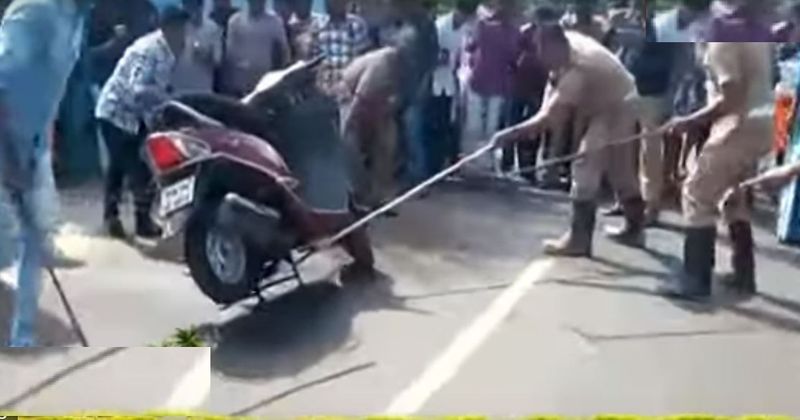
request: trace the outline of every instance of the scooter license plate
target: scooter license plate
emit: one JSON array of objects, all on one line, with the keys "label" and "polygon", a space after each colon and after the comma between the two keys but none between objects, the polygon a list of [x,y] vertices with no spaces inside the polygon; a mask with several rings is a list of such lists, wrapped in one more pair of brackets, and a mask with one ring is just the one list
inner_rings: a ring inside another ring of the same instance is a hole
[{"label": "scooter license plate", "polygon": [[166,217],[179,210],[193,203],[195,190],[196,178],[192,176],[171,185],[162,190],[160,200],[160,214],[162,218]]}]

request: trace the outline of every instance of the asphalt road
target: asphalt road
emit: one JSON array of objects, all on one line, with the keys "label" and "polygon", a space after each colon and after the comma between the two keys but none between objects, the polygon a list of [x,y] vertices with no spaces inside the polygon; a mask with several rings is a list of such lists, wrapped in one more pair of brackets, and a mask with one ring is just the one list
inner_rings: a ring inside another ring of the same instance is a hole
[{"label": "asphalt road", "polygon": [[[96,408],[102,400],[121,409],[196,408],[224,414],[289,416],[313,414],[464,414],[519,415],[537,413],[590,414],[615,411],[654,414],[685,412],[799,414],[800,352],[800,252],[778,246],[769,232],[759,233],[759,271],[763,294],[745,303],[723,294],[709,306],[678,305],[655,296],[651,290],[677,270],[681,236],[674,228],[650,231],[648,250],[633,250],[611,244],[598,235],[595,260],[549,260],[540,255],[541,239],[562,232],[569,212],[565,202],[548,196],[509,188],[472,188],[445,184],[427,198],[406,204],[397,218],[381,220],[373,229],[382,279],[374,284],[340,286],[335,271],[344,258],[336,252],[316,257],[304,267],[307,288],[274,292],[267,305],[254,311],[246,304],[221,312],[201,296],[170,249],[145,252],[92,235],[99,211],[84,194],[65,197],[65,214],[88,234],[67,238],[71,250],[88,258],[88,267],[60,273],[93,347],[141,346],[157,343],[177,328],[204,324],[216,326],[218,341],[210,353],[176,353],[198,349],[139,349],[107,356],[116,382],[128,384],[125,393],[108,386],[111,369],[100,363],[82,367],[32,393],[25,393],[51,375],[104,349],[65,349],[22,356],[0,350],[0,372],[15,371],[12,383],[0,377],[0,408],[38,411]],[[75,346],[75,339],[49,284],[43,295],[41,314],[43,340],[54,346]],[[0,288],[0,338],[5,338],[11,287]],[[68,390],[78,374],[83,391],[77,401]],[[720,269],[727,269],[727,247],[720,246]],[[206,362],[211,373],[200,374]]]}]

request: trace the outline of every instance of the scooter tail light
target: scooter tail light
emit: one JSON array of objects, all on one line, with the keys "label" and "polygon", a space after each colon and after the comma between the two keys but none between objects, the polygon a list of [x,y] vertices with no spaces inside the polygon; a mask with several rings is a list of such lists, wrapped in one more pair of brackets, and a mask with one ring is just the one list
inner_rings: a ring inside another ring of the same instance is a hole
[{"label": "scooter tail light", "polygon": [[157,134],[150,137],[147,142],[148,151],[150,155],[154,165],[158,171],[163,172],[174,168],[184,163],[189,160],[196,158],[207,152],[207,148],[198,143],[182,137],[170,134]]},{"label": "scooter tail light", "polygon": [[173,139],[168,135],[156,135],[149,138],[147,144],[148,150],[155,167],[162,172],[180,165],[185,159],[181,151],[176,145]]}]

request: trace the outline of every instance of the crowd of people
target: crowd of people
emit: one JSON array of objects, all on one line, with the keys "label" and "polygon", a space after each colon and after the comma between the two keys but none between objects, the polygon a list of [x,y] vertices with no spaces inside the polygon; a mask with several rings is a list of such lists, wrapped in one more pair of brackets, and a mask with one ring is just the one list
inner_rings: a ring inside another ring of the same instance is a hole
[{"label": "crowd of people", "polygon": [[[265,73],[322,55],[317,85],[340,103],[342,138],[358,150],[366,169],[354,183],[358,203],[372,209],[490,142],[497,148],[464,168],[461,176],[511,177],[546,188],[570,189],[574,201],[571,227],[564,236],[546,245],[548,254],[566,256],[590,256],[598,201],[607,182],[618,204],[606,213],[624,216],[624,225],[607,230],[610,237],[632,247],[645,245],[645,228],[657,222],[661,209],[680,196],[688,223],[684,277],[670,293],[688,297],[708,296],[713,262],[717,206],[723,199],[734,245],[734,287],[749,293],[755,290],[753,244],[746,193],[735,189],[772,145],[771,107],[778,42],[790,47],[800,41],[800,8],[781,19],[769,0],[679,0],[671,10],[655,11],[646,0],[578,0],[525,4],[520,0],[456,0],[449,11],[427,0],[325,0],[325,14],[313,13],[310,0],[273,0],[271,11],[264,0],[248,0],[241,10],[227,0],[175,0],[154,4],[147,0],[13,0],[5,13],[0,33],[0,119],[3,138],[3,214],[19,214],[18,223],[0,215],[0,223],[19,227],[0,226],[1,267],[16,257],[2,244],[21,231],[22,245],[19,297],[12,330],[12,345],[28,345],[33,342],[30,308],[38,292],[41,266],[52,264],[58,254],[52,245],[57,199],[51,165],[51,128],[65,114],[56,112],[69,83],[86,88],[91,99],[78,110],[72,101],[69,115],[89,114],[108,153],[104,210],[105,227],[112,237],[125,237],[118,208],[126,180],[135,194],[136,236],[153,238],[161,233],[149,216],[153,199],[149,172],[139,153],[155,109],[179,93],[214,93],[240,97],[251,91]],[[572,163],[531,171],[541,157],[547,159],[602,148]],[[650,134],[640,143],[608,144],[638,133]],[[698,160],[697,170],[686,166],[688,160]]]}]

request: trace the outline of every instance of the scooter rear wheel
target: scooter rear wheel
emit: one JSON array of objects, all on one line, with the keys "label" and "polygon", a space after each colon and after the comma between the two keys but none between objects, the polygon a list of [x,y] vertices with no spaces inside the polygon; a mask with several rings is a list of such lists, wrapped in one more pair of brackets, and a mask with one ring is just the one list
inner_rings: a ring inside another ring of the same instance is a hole
[{"label": "scooter rear wheel", "polygon": [[261,277],[264,264],[263,258],[238,234],[223,230],[212,216],[197,216],[187,226],[185,238],[185,258],[193,280],[203,293],[215,303],[223,305],[235,303],[252,295]]}]

